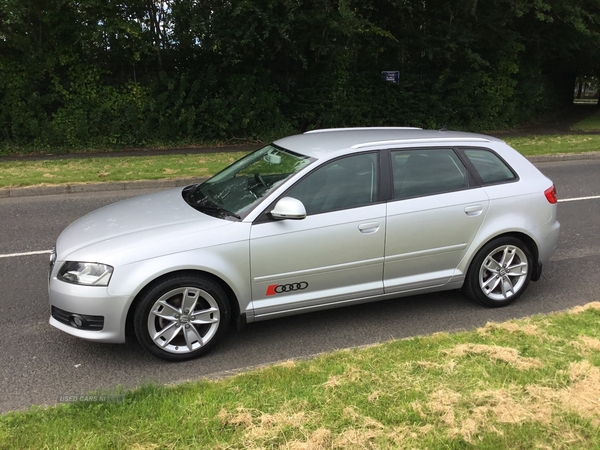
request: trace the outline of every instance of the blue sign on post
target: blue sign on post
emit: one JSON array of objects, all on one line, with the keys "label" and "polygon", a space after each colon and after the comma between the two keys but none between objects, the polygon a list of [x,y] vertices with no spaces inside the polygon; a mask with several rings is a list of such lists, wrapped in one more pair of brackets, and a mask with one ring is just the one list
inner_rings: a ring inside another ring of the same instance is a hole
[{"label": "blue sign on post", "polygon": [[382,71],[382,77],[383,81],[389,82],[391,83],[398,84],[399,82],[399,71]]}]

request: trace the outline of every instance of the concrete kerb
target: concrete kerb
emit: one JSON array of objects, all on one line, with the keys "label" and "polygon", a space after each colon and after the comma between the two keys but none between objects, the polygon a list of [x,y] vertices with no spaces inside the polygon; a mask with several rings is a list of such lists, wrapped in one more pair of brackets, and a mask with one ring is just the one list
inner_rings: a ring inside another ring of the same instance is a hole
[{"label": "concrete kerb", "polygon": [[69,185],[56,185],[54,186],[36,186],[20,188],[3,189],[3,191],[8,191],[8,197],[18,197],[33,196],[61,194],[65,194],[69,193]]},{"label": "concrete kerb", "polygon": [[125,182],[116,182],[94,183],[83,184],[49,185],[4,189],[0,189],[0,198],[7,198],[50,195],[57,195],[114,191],[144,189],[165,189],[199,183],[207,179],[205,178],[185,178],[182,179],[148,180]]},{"label": "concrete kerb", "polygon": [[[113,182],[78,184],[35,186],[30,187],[14,188],[0,188],[0,199],[5,198],[48,195],[72,194],[79,193],[142,189],[165,189],[199,183],[207,178],[185,178],[183,179],[174,179],[148,180],[125,182]],[[547,155],[533,156],[527,158],[533,163],[600,159],[600,151],[575,154]]]},{"label": "concrete kerb", "polygon": [[594,159],[600,159],[600,151],[596,151],[592,152],[581,153],[571,154],[545,155],[527,157],[533,163],[565,161],[587,160]]}]

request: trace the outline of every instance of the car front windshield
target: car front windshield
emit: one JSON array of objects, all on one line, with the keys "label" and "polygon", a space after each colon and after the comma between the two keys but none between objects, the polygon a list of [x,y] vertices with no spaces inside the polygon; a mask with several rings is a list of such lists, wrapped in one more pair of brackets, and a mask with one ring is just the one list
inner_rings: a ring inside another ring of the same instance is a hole
[{"label": "car front windshield", "polygon": [[201,211],[220,217],[231,216],[239,218],[250,210],[279,185],[312,162],[312,158],[292,152],[270,144],[247,155],[229,166],[214,176],[190,191],[186,199],[190,205]]}]

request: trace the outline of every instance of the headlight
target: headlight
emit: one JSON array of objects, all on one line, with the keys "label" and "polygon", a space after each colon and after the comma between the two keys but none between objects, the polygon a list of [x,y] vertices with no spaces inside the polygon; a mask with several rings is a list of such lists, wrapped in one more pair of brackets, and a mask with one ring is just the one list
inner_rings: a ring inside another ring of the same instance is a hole
[{"label": "headlight", "polygon": [[57,278],[62,281],[70,283],[91,286],[108,286],[113,271],[113,267],[104,264],[81,262],[75,262],[67,261],[62,266],[58,274]]},{"label": "headlight", "polygon": [[56,248],[54,247],[51,251],[51,253],[49,259],[49,263],[48,280],[50,280],[52,273],[56,260]]}]

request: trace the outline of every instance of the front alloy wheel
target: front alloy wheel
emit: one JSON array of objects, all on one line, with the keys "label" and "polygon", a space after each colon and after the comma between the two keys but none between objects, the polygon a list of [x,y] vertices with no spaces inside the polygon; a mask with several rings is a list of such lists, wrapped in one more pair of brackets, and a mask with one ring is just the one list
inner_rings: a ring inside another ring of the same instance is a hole
[{"label": "front alloy wheel", "polygon": [[226,330],[229,322],[229,304],[226,296],[220,286],[209,279],[201,277],[183,275],[169,277],[151,288],[140,300],[135,311],[134,320],[135,331],[139,341],[146,350],[159,358],[172,361],[181,361],[195,358],[209,351],[216,343]]},{"label": "front alloy wheel", "polygon": [[468,296],[486,306],[496,307],[508,305],[517,299],[525,290],[531,278],[533,267],[531,254],[528,247],[520,240],[510,237],[505,237],[494,240],[485,245],[478,253],[470,266],[465,283],[464,290]]}]

